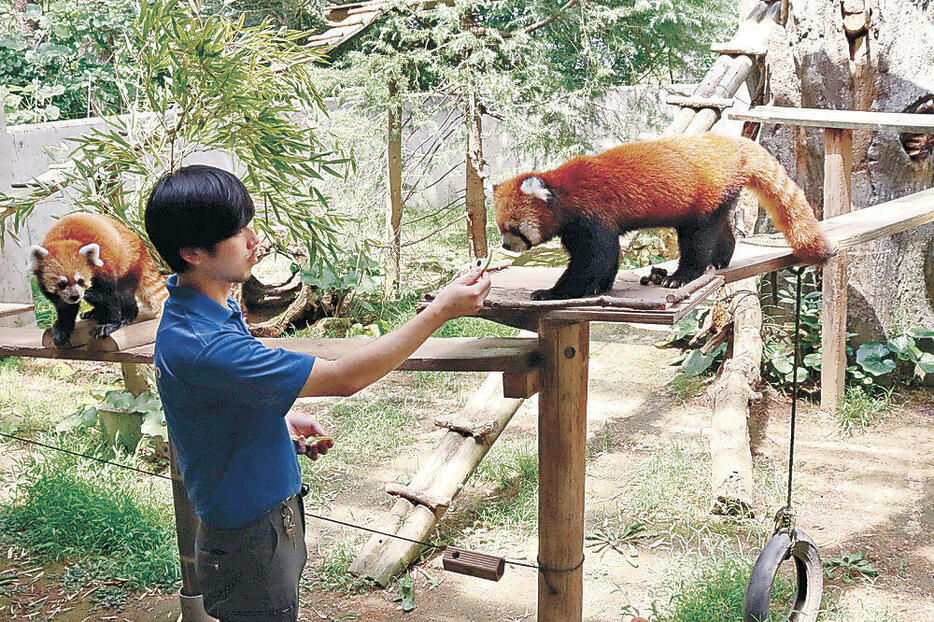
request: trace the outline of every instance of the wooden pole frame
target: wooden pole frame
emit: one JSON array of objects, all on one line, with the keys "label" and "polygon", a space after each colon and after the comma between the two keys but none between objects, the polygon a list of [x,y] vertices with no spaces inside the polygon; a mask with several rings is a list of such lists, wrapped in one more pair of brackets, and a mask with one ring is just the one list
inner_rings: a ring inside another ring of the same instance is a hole
[{"label": "wooden pole frame", "polygon": [[543,323],[539,327],[539,336],[544,356],[542,371],[542,386],[539,395],[538,439],[539,445],[539,547],[538,616],[539,622],[565,622],[582,619],[586,429],[589,356],[589,322],[556,325]]},{"label": "wooden pole frame", "polygon": [[[845,373],[847,363],[845,349],[846,343],[848,271],[849,258],[847,250],[840,250],[837,256],[827,261],[823,269],[821,329],[822,355],[821,370],[821,409],[832,413],[836,411],[844,395]],[[825,128],[824,188],[823,193],[823,219],[830,218],[851,212],[852,129]]]}]

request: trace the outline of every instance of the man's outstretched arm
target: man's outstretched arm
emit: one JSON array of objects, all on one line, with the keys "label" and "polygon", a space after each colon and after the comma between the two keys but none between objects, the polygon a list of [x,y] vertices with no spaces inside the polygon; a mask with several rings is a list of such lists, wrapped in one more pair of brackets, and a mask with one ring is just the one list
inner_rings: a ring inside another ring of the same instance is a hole
[{"label": "man's outstretched arm", "polygon": [[401,364],[447,320],[476,312],[482,305],[490,289],[491,283],[488,272],[479,273],[475,270],[453,281],[440,291],[437,297],[419,314],[398,328],[353,352],[335,361],[317,359],[299,397],[328,396],[348,396],[378,380]]}]

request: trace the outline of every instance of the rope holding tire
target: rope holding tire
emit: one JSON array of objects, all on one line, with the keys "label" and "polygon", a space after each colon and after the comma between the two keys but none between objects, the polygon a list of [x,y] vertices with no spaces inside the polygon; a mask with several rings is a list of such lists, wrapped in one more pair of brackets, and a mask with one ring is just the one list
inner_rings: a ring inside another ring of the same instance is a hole
[{"label": "rope holding tire", "polygon": [[769,618],[769,608],[773,584],[781,563],[790,557],[795,561],[797,588],[794,604],[787,620],[791,622],[814,622],[820,609],[823,585],[823,567],[817,546],[804,532],[794,527],[795,517],[791,502],[798,386],[800,319],[802,276],[804,267],[793,270],[797,277],[795,320],[792,397],[790,427],[787,504],[776,513],[774,533],[761,552],[752,570],[744,598],[743,622],[766,622]]}]

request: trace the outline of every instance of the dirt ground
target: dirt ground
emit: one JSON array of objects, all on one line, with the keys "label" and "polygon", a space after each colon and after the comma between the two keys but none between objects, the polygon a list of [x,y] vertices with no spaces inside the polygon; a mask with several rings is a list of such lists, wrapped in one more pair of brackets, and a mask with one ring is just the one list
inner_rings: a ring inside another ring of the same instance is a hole
[{"label": "dirt ground", "polygon": [[[844,438],[832,418],[808,403],[799,408],[794,497],[799,526],[817,543],[825,560],[844,551],[861,551],[880,573],[875,579],[824,582],[840,613],[831,620],[876,621],[883,610],[888,621],[929,622],[934,617],[934,411],[930,393],[904,396],[901,406],[870,429]],[[660,333],[593,326],[588,418],[587,529],[618,513],[631,489],[632,478],[654,456],[685,444],[705,447],[711,409],[702,392],[684,402],[669,389],[677,368],[668,365],[675,352],[654,347]],[[509,565],[502,580],[495,583],[442,571],[440,555],[431,556],[413,569],[415,610],[402,613],[397,590],[364,589],[360,594],[321,589],[313,577],[338,543],[362,544],[366,536],[329,523],[309,518],[307,538],[309,561],[303,586],[302,621],[360,620],[485,621],[535,620],[537,577],[533,569]],[[646,615],[661,585],[686,562],[686,540],[662,537],[638,541],[626,556],[608,548],[598,553],[589,548],[584,566],[584,620],[629,622],[636,609]],[[450,410],[483,379],[475,374],[463,383],[458,395],[439,396],[439,403],[420,420],[412,442],[379,466],[367,465],[341,474],[346,484],[325,507],[309,507],[309,511],[376,526],[391,502],[382,489],[386,482],[407,482],[442,434],[431,426],[432,416]],[[14,597],[15,620],[175,620],[177,599],[172,595],[148,593],[132,596],[124,610],[89,611],[86,596],[64,601],[53,580],[55,569],[45,569],[28,590]],[[770,481],[756,520],[767,526],[783,493],[788,436],[789,401],[769,394],[754,407],[750,423],[754,462]],[[537,549],[534,529],[477,529],[471,518],[482,496],[468,485],[444,520],[460,529],[460,545],[510,558],[534,561]],[[535,437],[537,401],[524,402],[499,442]],[[411,376],[393,373],[386,385],[405,391]],[[316,413],[328,404],[319,400],[301,400],[297,407]],[[737,536],[737,541],[752,558],[759,543]],[[0,566],[0,577],[11,566],[22,572],[24,562],[13,559]],[[704,518],[707,530],[721,519]],[[9,612],[9,599],[0,605]]]}]

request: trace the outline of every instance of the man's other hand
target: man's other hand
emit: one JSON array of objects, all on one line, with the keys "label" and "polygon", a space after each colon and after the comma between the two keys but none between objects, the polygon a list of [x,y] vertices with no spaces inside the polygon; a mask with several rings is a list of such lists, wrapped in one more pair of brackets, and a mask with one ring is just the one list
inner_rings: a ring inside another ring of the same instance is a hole
[{"label": "man's other hand", "polygon": [[334,443],[322,426],[312,417],[298,413],[289,413],[286,417],[287,425],[298,454],[304,454],[314,461],[319,456],[327,453]]}]

